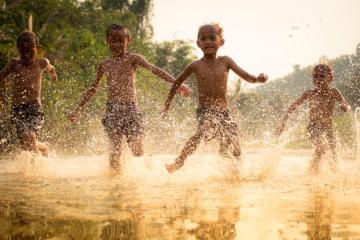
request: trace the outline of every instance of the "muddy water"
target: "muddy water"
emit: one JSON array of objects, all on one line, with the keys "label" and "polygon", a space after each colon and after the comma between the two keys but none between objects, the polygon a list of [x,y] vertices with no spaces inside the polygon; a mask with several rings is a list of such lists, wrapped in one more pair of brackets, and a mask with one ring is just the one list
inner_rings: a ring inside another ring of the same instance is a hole
[{"label": "muddy water", "polygon": [[358,161],[342,159],[339,166],[340,170],[335,174],[330,172],[325,160],[319,175],[313,177],[307,173],[311,153],[305,152],[293,152],[283,153],[274,149],[246,151],[241,180],[233,178],[233,170],[231,161],[212,154],[204,155],[195,155],[188,160],[183,169],[172,175],[165,172],[163,164],[174,159],[174,156],[157,155],[134,158],[127,156],[123,166],[123,175],[117,176],[107,174],[107,156],[75,157],[65,159],[53,156],[48,159],[35,158],[27,154],[23,154],[14,159],[4,159],[0,161],[0,239],[192,239],[242,239],[247,240],[314,239],[360,239],[360,186]]}]

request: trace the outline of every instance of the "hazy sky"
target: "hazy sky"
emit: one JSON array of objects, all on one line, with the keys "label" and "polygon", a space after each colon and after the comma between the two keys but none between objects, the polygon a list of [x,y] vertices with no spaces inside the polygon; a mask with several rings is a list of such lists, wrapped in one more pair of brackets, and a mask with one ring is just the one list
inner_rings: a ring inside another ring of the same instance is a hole
[{"label": "hazy sky", "polygon": [[[219,50],[219,55],[227,55],[231,57],[243,68],[253,74],[264,72],[268,74],[270,79],[282,76],[291,71],[293,65],[298,64],[304,66],[318,62],[319,58],[324,55],[330,58],[355,52],[356,45],[360,42],[360,0],[230,0],[154,0],[152,23],[154,27],[154,37],[156,41],[179,39],[191,40],[194,47],[199,26],[204,23],[219,22],[224,28],[225,45]],[[197,56],[202,57],[201,53],[197,48]],[[236,78],[233,74],[230,78]]]}]

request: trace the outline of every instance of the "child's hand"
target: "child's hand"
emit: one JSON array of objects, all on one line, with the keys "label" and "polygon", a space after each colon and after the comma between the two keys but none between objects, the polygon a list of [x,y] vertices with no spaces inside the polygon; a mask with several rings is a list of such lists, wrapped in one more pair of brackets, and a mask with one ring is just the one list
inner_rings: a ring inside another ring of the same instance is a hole
[{"label": "child's hand", "polygon": [[161,112],[160,114],[161,118],[165,118],[167,115],[170,108],[170,103],[166,102],[164,108]]},{"label": "child's hand", "polygon": [[58,79],[57,75],[55,71],[54,71],[50,73],[52,81],[54,82],[58,80]]},{"label": "child's hand", "polygon": [[340,109],[345,112],[352,110],[351,109],[350,105],[348,105],[348,104],[344,102],[340,104]]},{"label": "child's hand", "polygon": [[78,111],[74,111],[70,113],[69,115],[69,119],[72,123],[73,122],[78,118],[79,114],[79,112]]},{"label": "child's hand", "polygon": [[180,94],[185,97],[190,97],[192,92],[192,91],[187,85],[183,84],[182,84],[177,91]]},{"label": "child's hand", "polygon": [[257,81],[261,83],[265,83],[268,79],[268,76],[266,74],[262,73],[258,75],[257,80]]}]

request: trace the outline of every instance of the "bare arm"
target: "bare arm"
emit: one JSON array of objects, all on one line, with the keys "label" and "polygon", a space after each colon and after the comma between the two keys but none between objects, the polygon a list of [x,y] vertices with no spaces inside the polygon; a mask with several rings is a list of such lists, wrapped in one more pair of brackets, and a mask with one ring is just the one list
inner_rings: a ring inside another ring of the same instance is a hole
[{"label": "bare arm", "polygon": [[95,80],[91,86],[84,95],[80,103],[76,109],[70,114],[70,118],[69,116],[70,121],[75,121],[78,116],[83,109],[86,105],[91,99],[97,91],[99,87],[100,81],[104,74],[104,72],[105,72],[103,63],[101,63],[98,69],[97,75]]},{"label": "bare arm", "polygon": [[[173,83],[175,82],[175,78],[171,75],[165,71],[148,62],[145,58],[139,55],[135,55],[136,57],[137,64],[153,73],[153,74],[167,82]],[[180,85],[182,86],[179,86],[179,93],[180,93],[185,96],[190,96],[191,92],[191,89],[184,85]]]},{"label": "bare arm", "polygon": [[166,113],[169,109],[173,98],[177,90],[181,85],[193,72],[193,66],[194,65],[190,64],[185,69],[179,76],[171,87],[164,105],[163,115],[167,114]]},{"label": "bare arm", "polygon": [[305,100],[308,100],[311,95],[312,92],[313,91],[309,90],[305,92],[289,107],[289,108],[282,119],[280,125],[277,130],[277,135],[280,135],[284,129],[286,121],[287,121],[291,113],[295,111]]},{"label": "bare arm", "polygon": [[14,65],[16,60],[12,60],[6,64],[4,68],[0,71],[0,82],[2,82],[14,69]]},{"label": "bare arm", "polygon": [[43,58],[41,63],[43,68],[45,68],[47,70],[51,77],[52,81],[56,81],[57,79],[57,75],[54,67],[49,61],[47,58]]},{"label": "bare arm", "polygon": [[351,109],[350,105],[348,103],[337,88],[333,88],[333,93],[335,98],[340,104],[340,106],[341,110],[346,111],[344,112],[349,111],[351,110]]},{"label": "bare arm", "polygon": [[256,76],[250,74],[241,68],[229,57],[225,57],[230,69],[233,71],[239,76],[246,81],[252,83],[263,83],[267,81],[268,77],[264,74],[263,73],[256,77]]}]

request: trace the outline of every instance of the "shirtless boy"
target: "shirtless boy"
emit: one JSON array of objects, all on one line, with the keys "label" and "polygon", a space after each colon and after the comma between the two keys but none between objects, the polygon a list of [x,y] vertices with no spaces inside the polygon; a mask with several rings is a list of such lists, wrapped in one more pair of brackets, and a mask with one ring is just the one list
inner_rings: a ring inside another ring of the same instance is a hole
[{"label": "shirtless boy", "polygon": [[17,47],[21,58],[12,60],[0,71],[0,82],[2,82],[7,76],[11,74],[13,83],[12,94],[12,119],[15,124],[17,130],[17,134],[21,144],[25,150],[37,153],[43,152],[41,153],[47,157],[48,151],[48,143],[42,143],[37,140],[38,133],[41,128],[44,121],[44,116],[41,103],[41,83],[43,71],[47,70],[50,74],[53,81],[57,80],[55,69],[46,58],[38,59],[36,57],[38,41],[36,36],[33,32],[25,31],[19,35],[17,42]]},{"label": "shirtless boy", "polygon": [[226,154],[228,151],[239,160],[241,153],[238,136],[238,126],[231,118],[228,111],[227,90],[228,74],[230,70],[234,71],[238,76],[251,83],[263,83],[267,81],[267,77],[264,73],[256,77],[248,73],[238,66],[230,57],[224,56],[217,56],[217,51],[224,43],[222,27],[218,24],[207,24],[200,27],[198,33],[197,44],[204,54],[202,58],[188,65],[176,80],[171,89],[167,98],[163,112],[164,115],[169,109],[173,98],[176,91],[183,82],[193,73],[196,77],[198,88],[198,99],[199,105],[197,111],[197,118],[199,123],[197,132],[189,139],[178,158],[171,164],[166,165],[167,170],[171,173],[182,167],[187,157],[195,151],[199,143],[203,140],[207,141],[216,138],[220,140],[220,153]]},{"label": "shirtless boy", "polygon": [[333,79],[333,73],[331,67],[325,64],[319,64],[313,68],[313,78],[314,88],[306,91],[290,106],[282,120],[280,125],[277,130],[277,134],[279,135],[284,131],[285,124],[290,114],[296,110],[303,102],[308,101],[310,105],[310,121],[307,129],[310,135],[312,141],[315,146],[315,150],[310,169],[313,173],[317,173],[319,168],[320,161],[326,150],[325,143],[322,135],[325,135],[332,153],[332,160],[329,165],[334,172],[337,168],[336,151],[336,141],[332,124],[332,118],[336,101],[340,103],[340,108],[344,111],[350,111],[351,109],[349,105],[341,94],[339,89],[329,86]]},{"label": "shirtless boy", "polygon": [[[142,67],[148,70],[158,77],[168,82],[173,83],[175,79],[171,75],[148,62],[143,56],[133,53],[128,52],[127,48],[130,43],[131,39],[128,29],[120,24],[113,24],[107,29],[106,36],[107,43],[112,53],[112,57],[103,61],[100,63],[95,81],[83,97],[79,105],[70,115],[70,120],[73,121],[77,118],[80,112],[91,99],[98,89],[100,81],[104,75],[107,77],[107,84],[108,90],[105,116],[103,120],[103,124],[110,140],[111,146],[109,160],[111,169],[116,170],[120,170],[120,161],[123,139],[125,135],[128,144],[134,156],[143,156],[143,145],[144,131],[142,114],[138,108],[135,84],[135,79],[136,71],[138,66]],[[190,95],[191,91],[185,86],[181,86],[179,92],[186,96]]]}]

